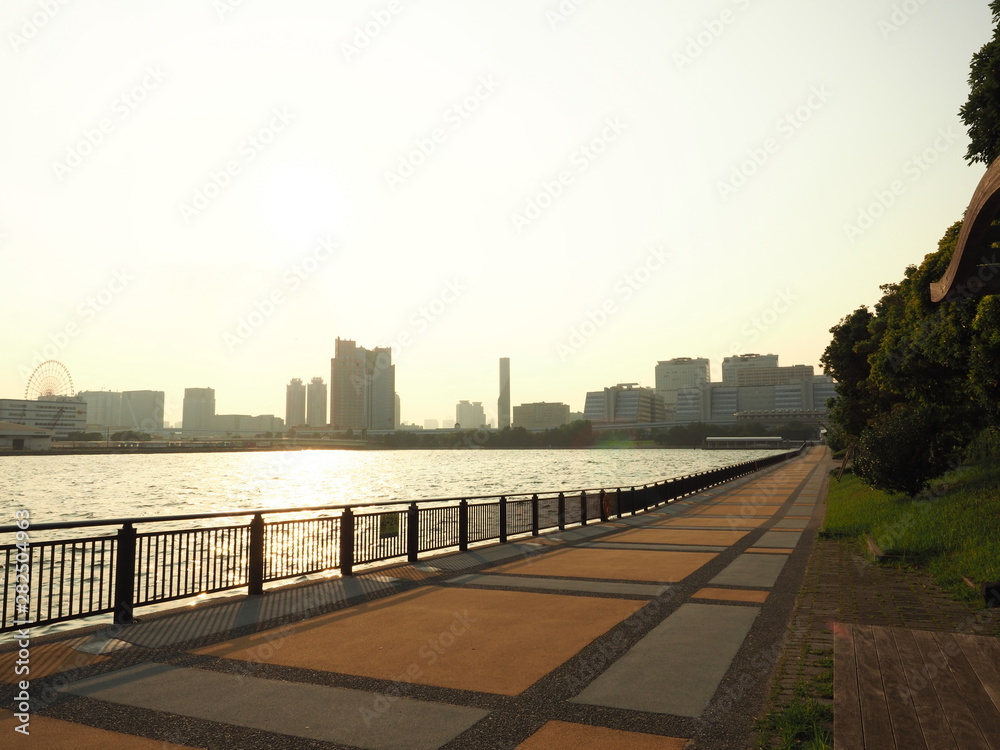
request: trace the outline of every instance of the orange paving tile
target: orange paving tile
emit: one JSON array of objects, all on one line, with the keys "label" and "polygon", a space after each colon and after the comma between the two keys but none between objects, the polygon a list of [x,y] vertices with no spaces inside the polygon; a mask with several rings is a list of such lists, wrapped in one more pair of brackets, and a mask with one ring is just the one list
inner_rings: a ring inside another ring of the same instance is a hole
[{"label": "orange paving tile", "polygon": [[703,599],[750,602],[763,603],[766,599],[769,592],[765,591],[759,591],[737,590],[714,588],[702,588],[692,596],[694,598]]},{"label": "orange paving tile", "polygon": [[637,733],[558,721],[549,721],[536,732],[518,746],[518,750],[606,750],[610,748],[634,750],[683,750],[689,740],[677,738]]},{"label": "orange paving tile", "polygon": [[[692,517],[700,515],[716,516],[721,515],[744,516],[752,517],[754,516],[769,517],[773,515],[773,511],[763,511],[757,512],[753,505],[747,504],[746,505],[726,506],[715,506],[700,508],[688,517]],[[745,509],[748,513],[742,513]]]},{"label": "orange paving tile", "polygon": [[654,523],[649,527],[673,527],[684,526],[697,527],[701,526],[708,527],[745,528],[753,529],[766,521],[766,519],[736,519],[705,517],[696,517],[684,516],[665,521]]},{"label": "orange paving tile", "polygon": [[12,748],[36,748],[50,750],[61,748],[72,748],[72,750],[106,750],[110,748],[126,750],[182,750],[187,747],[160,740],[155,740],[95,728],[70,722],[32,714],[29,723],[29,737],[14,731],[22,723],[9,711],[0,709],[0,737],[3,737],[3,747]]},{"label": "orange paving tile", "polygon": [[645,605],[642,601],[491,590],[455,589],[431,587],[396,595],[284,627],[284,631],[266,631],[196,650],[199,654],[412,683],[514,696],[560,665],[598,637]]},{"label": "orange paving tile", "polygon": [[[31,645],[29,649],[29,657],[30,679],[36,679],[104,661],[110,657],[77,651],[64,644],[58,643],[40,645]],[[19,657],[17,650],[0,654],[0,682],[15,684],[25,678],[15,673]]]},{"label": "orange paving tile", "polygon": [[751,508],[755,510],[767,513],[772,514],[783,506],[780,504],[745,502],[737,502],[717,503],[704,507],[719,508],[725,508],[731,511],[743,508]]},{"label": "orange paving tile", "polygon": [[649,550],[625,550],[594,548],[570,548],[530,559],[491,568],[491,572],[514,572],[531,575],[641,581],[662,583],[679,581],[694,572],[715,557],[717,553]]},{"label": "orange paving tile", "polygon": [[752,547],[747,549],[746,552],[751,553],[780,554],[789,554],[795,550],[792,548],[756,548]]},{"label": "orange paving tile", "polygon": [[621,533],[613,537],[614,542],[628,542],[669,544],[714,545],[727,546],[736,543],[749,532],[733,530],[696,530],[649,528],[644,528]]}]

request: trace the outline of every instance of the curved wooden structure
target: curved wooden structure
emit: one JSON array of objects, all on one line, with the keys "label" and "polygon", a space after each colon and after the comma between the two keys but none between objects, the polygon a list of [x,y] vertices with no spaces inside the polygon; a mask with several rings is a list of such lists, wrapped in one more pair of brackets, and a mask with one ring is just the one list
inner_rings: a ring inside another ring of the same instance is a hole
[{"label": "curved wooden structure", "polygon": [[992,247],[994,242],[1000,240],[1000,227],[993,227],[993,222],[1000,210],[1000,159],[996,159],[990,166],[977,187],[965,215],[953,257],[943,277],[930,285],[930,294],[932,302],[951,301],[1000,293],[1000,251]]}]

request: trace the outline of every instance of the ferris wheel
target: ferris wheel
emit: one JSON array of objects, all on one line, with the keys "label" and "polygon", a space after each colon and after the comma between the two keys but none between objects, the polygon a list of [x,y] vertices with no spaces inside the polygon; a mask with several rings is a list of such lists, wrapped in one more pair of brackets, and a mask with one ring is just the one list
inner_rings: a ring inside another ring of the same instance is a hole
[{"label": "ferris wheel", "polygon": [[73,396],[75,392],[71,376],[67,368],[61,362],[54,360],[49,360],[39,364],[29,377],[25,392],[25,400],[37,400],[55,396]]}]

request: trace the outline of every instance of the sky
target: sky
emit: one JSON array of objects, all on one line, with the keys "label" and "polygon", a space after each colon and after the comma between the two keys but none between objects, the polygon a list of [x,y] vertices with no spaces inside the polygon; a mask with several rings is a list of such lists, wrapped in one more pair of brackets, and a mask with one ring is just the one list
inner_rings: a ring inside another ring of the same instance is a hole
[{"label": "sky", "polygon": [[173,0],[7,0],[0,7],[0,307],[0,398],[22,398],[32,369],[49,358],[66,364],[76,390],[165,390],[167,423],[180,422],[184,387],[214,387],[218,413],[284,414],[285,385],[293,378],[329,377],[336,337],[392,348],[403,422],[453,418],[458,400],[482,401],[489,417],[496,414],[499,357],[511,358],[511,402],[561,401],[582,412],[586,392],[629,381],[653,387],[656,362],[677,357],[708,357],[718,380],[723,356],[775,352],[783,365],[818,365],[832,326],[925,256],[964,211],[986,167],[965,162],[968,137],[957,113],[967,98],[969,62],[993,31],[987,0],[899,0],[655,2],[651,0],[343,0]]}]

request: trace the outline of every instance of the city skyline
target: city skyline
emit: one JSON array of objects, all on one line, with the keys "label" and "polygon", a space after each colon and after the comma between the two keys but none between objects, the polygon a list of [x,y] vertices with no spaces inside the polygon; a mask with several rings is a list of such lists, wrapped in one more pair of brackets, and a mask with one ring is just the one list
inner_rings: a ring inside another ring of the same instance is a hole
[{"label": "city skyline", "polygon": [[497,357],[515,361],[510,404],[558,401],[582,412],[584,393],[611,383],[653,384],[655,362],[683,356],[709,358],[714,381],[724,355],[775,351],[786,362],[817,367],[832,326],[924,257],[965,208],[985,168],[963,161],[968,139],[957,112],[968,96],[969,62],[993,31],[986,0],[941,4],[844,2],[831,7],[736,0],[708,8],[512,2],[502,8],[476,1],[463,6],[303,2],[288,10],[242,3],[222,13],[209,2],[134,3],[127,13],[103,12],[104,3],[60,6],[44,25],[27,34],[38,5],[19,0],[3,8],[0,88],[12,116],[0,123],[0,268],[10,311],[32,310],[4,330],[0,396],[19,399],[34,362],[55,358],[70,367],[78,390],[164,390],[166,422],[180,422],[183,389],[210,386],[223,414],[284,414],[285,387],[291,377],[326,377],[337,336],[391,349],[404,422],[446,418],[460,397],[482,401],[489,417],[498,401]]}]

